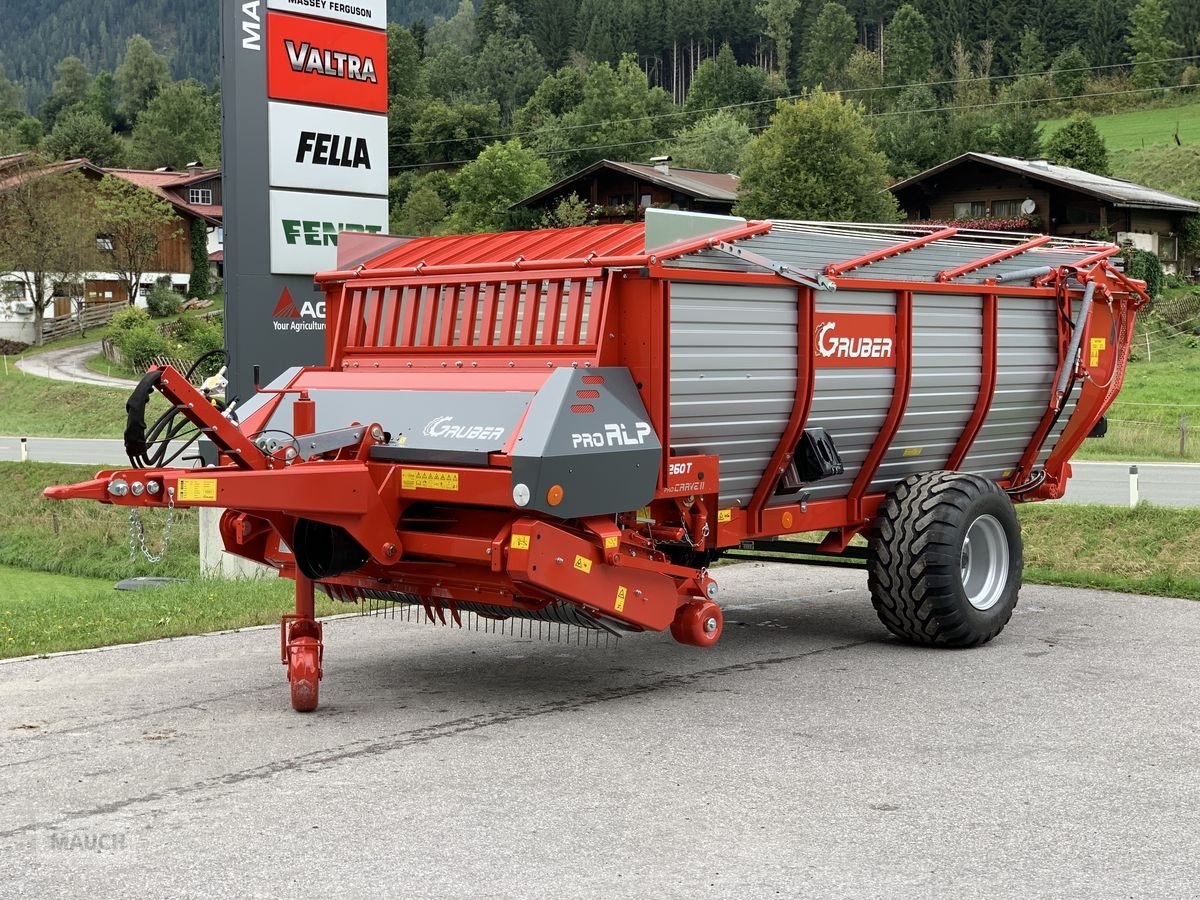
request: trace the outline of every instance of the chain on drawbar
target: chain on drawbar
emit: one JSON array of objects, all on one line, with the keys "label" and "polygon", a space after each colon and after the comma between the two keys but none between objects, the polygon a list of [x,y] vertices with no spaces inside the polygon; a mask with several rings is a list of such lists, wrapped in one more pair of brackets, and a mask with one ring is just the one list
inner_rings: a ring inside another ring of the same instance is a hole
[{"label": "chain on drawbar", "polygon": [[171,487],[167,491],[168,498],[167,511],[163,532],[161,550],[156,554],[152,553],[146,543],[143,523],[136,507],[130,508],[129,519],[130,559],[135,559],[139,549],[142,554],[149,563],[156,564],[162,561],[168,549],[173,522],[175,489]]}]

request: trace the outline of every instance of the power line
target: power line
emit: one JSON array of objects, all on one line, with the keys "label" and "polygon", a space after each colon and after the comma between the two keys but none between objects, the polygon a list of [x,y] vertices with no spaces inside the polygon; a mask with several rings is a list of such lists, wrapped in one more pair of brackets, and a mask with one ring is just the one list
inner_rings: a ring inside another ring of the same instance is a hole
[{"label": "power line", "polygon": [[[543,133],[552,133],[695,115],[789,101],[806,97],[806,91],[779,97],[689,110],[682,109],[671,112],[597,122],[558,126],[547,132],[539,128],[482,135],[469,140],[492,140],[525,136]],[[986,82],[1078,72],[1093,72],[1117,68],[1124,69],[1136,66],[1197,60],[1200,56],[1194,55],[1106,65],[1045,70],[1041,72],[992,76],[974,76],[970,78],[905,83],[900,85],[857,88],[834,91],[829,93],[848,94],[873,93],[881,91],[899,91],[912,87],[934,87],[958,84],[969,84],[981,81]],[[390,149],[454,143],[464,139],[447,138],[389,144]]]}]

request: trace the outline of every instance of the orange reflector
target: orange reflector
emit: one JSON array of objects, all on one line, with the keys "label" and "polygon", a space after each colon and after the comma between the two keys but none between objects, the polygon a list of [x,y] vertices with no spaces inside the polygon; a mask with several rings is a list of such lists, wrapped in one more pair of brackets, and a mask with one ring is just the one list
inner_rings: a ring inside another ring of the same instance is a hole
[{"label": "orange reflector", "polygon": [[547,501],[549,505],[556,506],[560,504],[564,495],[563,488],[559,485],[556,484],[549,489],[547,493]]}]

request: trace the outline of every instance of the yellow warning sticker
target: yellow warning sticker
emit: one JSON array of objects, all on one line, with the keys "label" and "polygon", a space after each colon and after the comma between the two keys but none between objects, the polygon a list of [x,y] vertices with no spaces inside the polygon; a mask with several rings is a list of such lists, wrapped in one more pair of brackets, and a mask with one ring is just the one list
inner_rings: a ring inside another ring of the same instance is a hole
[{"label": "yellow warning sticker", "polygon": [[1091,338],[1089,343],[1090,351],[1090,360],[1089,365],[1094,367],[1099,365],[1100,354],[1107,348],[1107,339],[1102,337],[1098,338]]},{"label": "yellow warning sticker", "polygon": [[608,536],[604,538],[604,550],[611,550],[619,548],[620,539],[619,536]]},{"label": "yellow warning sticker", "polygon": [[217,501],[217,479],[198,478],[196,479],[180,479],[178,483],[178,494],[177,499],[181,502],[200,502]]},{"label": "yellow warning sticker", "polygon": [[459,474],[455,472],[444,472],[428,470],[406,469],[402,471],[402,490],[409,490],[421,489],[454,492],[459,491]]},{"label": "yellow warning sticker", "polygon": [[616,596],[614,605],[615,611],[620,612],[624,610],[627,594],[627,589],[623,586],[619,586]]},{"label": "yellow warning sticker", "polygon": [[912,447],[904,449],[903,454],[904,457],[917,457],[921,455],[923,451],[923,447]]},{"label": "yellow warning sticker", "polygon": [[732,521],[733,513],[732,509],[722,509],[718,511],[717,519],[718,523],[728,523]]},{"label": "yellow warning sticker", "polygon": [[590,575],[592,567],[592,561],[589,559],[581,555],[577,555],[574,562],[574,569]]},{"label": "yellow warning sticker", "polygon": [[637,512],[636,519],[639,523],[654,522],[652,516],[650,506],[640,508]]},{"label": "yellow warning sticker", "polygon": [[530,537],[526,535],[513,534],[511,540],[510,547],[515,550],[528,550],[530,547]]}]

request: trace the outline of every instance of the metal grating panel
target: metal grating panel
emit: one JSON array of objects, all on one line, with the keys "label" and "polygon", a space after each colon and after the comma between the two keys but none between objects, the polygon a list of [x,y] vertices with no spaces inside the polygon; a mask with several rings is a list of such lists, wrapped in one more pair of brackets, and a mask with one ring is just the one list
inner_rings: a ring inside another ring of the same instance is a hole
[{"label": "metal grating panel", "polygon": [[962,469],[998,480],[1009,476],[1019,462],[1048,406],[1058,362],[1056,308],[1054,299],[1000,297],[998,303],[998,359],[996,392],[991,409],[963,465]]},{"label": "metal grating panel", "polygon": [[[774,223],[771,232],[739,242],[745,249],[802,271],[821,272],[828,264],[841,262],[894,246],[930,230],[921,226],[881,226],[779,221]],[[1037,235],[979,232],[966,232],[854,270],[840,277],[852,280],[876,279],[933,282],[939,272],[985,258],[1002,249],[1019,244]],[[1112,245],[1099,242],[1058,239],[1050,243],[955,279],[957,284],[972,285],[1005,273],[1041,266],[1058,266],[1071,264]],[[760,271],[755,266],[716,250],[704,250],[669,263],[672,267],[739,271]]]},{"label": "metal grating panel", "polygon": [[702,283],[672,282],[670,290],[671,354],[670,448],[677,454],[708,454],[720,456],[720,501],[722,506],[746,504],[752,496],[784,430],[793,405],[797,378],[797,291],[791,288]]},{"label": "metal grating panel", "polygon": [[982,378],[982,297],[977,295],[916,294],[913,298],[913,365],[908,404],[900,427],[867,493],[887,491],[897,482],[914,473],[944,469],[949,458],[974,410]]}]

